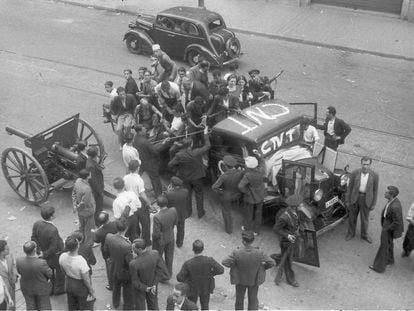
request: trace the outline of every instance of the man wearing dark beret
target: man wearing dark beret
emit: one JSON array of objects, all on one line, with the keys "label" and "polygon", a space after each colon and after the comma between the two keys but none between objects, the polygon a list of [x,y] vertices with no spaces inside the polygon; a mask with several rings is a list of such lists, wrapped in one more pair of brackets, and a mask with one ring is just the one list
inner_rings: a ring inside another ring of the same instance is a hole
[{"label": "man wearing dark beret", "polygon": [[224,155],[223,162],[225,167],[225,171],[219,177],[212,187],[212,190],[216,192],[219,196],[220,200],[222,204],[222,212],[225,230],[230,235],[233,231],[232,204],[238,203],[241,196],[241,193],[238,188],[238,185],[243,175],[243,171],[236,169],[237,161],[233,156],[229,155]]},{"label": "man wearing dark beret", "polygon": [[289,252],[283,267],[286,276],[286,280],[288,284],[294,287],[298,287],[299,285],[295,278],[294,272],[292,268],[293,254],[293,245],[296,241],[299,235],[299,218],[297,212],[297,207],[302,203],[303,199],[300,195],[296,194],[295,195],[289,196],[286,201],[287,207],[285,211],[276,219],[276,222],[273,228],[280,236],[280,242],[281,254],[279,255],[275,254],[270,256],[278,262],[279,258],[280,260],[286,252]]},{"label": "man wearing dark beret", "polygon": [[394,264],[393,243],[393,239],[396,239],[402,236],[403,229],[403,221],[401,204],[398,198],[399,191],[397,187],[393,186],[388,186],[384,196],[388,200],[381,214],[381,225],[382,225],[380,245],[373,264],[368,267],[378,273],[383,273],[388,265]]},{"label": "man wearing dark beret", "polygon": [[274,266],[273,260],[257,247],[253,247],[252,244],[254,241],[254,234],[250,231],[242,231],[242,240],[243,246],[236,249],[225,259],[221,262],[224,266],[230,268],[230,274],[231,284],[234,284],[236,288],[236,295],[235,310],[244,310],[244,298],[247,289],[248,292],[248,310],[258,310],[258,290],[260,285],[264,283],[266,274],[266,270]]}]

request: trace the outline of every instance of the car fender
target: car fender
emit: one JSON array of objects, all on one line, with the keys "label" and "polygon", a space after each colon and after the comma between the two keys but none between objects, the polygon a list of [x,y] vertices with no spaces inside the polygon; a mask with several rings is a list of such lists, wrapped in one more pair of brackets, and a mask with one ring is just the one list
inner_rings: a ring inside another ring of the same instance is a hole
[{"label": "car fender", "polygon": [[151,46],[155,44],[155,42],[144,32],[143,32],[136,30],[129,30],[124,36],[123,40],[126,40],[127,37],[131,35],[137,36],[143,40],[149,45]]},{"label": "car fender", "polygon": [[221,64],[218,57],[213,53],[209,50],[203,46],[198,44],[192,44],[188,46],[187,46],[184,52],[183,58],[185,61],[190,50],[196,50],[202,53],[207,59],[210,63],[211,65],[216,66],[220,66]]}]

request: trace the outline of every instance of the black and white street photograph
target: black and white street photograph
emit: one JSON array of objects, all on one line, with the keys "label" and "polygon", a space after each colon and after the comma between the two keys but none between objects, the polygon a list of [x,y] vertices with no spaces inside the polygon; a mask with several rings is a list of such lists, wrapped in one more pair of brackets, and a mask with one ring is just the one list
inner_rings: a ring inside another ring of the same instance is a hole
[{"label": "black and white street photograph", "polygon": [[3,86],[0,107],[0,291],[0,310],[414,310],[414,254],[414,93],[414,0],[1,0],[0,5],[0,81]]}]

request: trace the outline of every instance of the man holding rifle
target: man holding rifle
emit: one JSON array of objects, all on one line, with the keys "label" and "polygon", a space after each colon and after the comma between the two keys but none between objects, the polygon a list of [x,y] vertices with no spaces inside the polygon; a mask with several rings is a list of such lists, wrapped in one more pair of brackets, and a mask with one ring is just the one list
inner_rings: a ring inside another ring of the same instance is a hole
[{"label": "man holding rifle", "polygon": [[276,276],[275,283],[278,285],[282,276],[283,269],[284,270],[288,284],[294,287],[298,287],[299,285],[295,278],[294,272],[292,268],[292,263],[294,246],[299,234],[299,218],[296,211],[298,206],[302,203],[303,199],[300,195],[295,194],[287,198],[286,202],[288,206],[284,212],[277,218],[273,229],[279,234],[281,239],[280,242],[281,254],[272,254],[271,258],[275,259],[277,265],[280,265],[279,270]]}]

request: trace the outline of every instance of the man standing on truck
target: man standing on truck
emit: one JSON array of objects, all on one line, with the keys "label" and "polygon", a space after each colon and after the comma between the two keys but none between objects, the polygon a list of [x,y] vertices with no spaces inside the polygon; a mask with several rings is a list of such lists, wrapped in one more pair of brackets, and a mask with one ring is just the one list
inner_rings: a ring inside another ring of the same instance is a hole
[{"label": "man standing on truck", "polygon": [[155,43],[152,47],[153,52],[156,59],[156,64],[155,66],[159,65],[162,67],[164,71],[160,74],[158,75],[157,80],[159,83],[165,80],[172,81],[174,81],[176,77],[177,73],[177,66],[175,62],[171,60],[171,59],[166,53],[161,50],[160,45],[156,44]]}]

